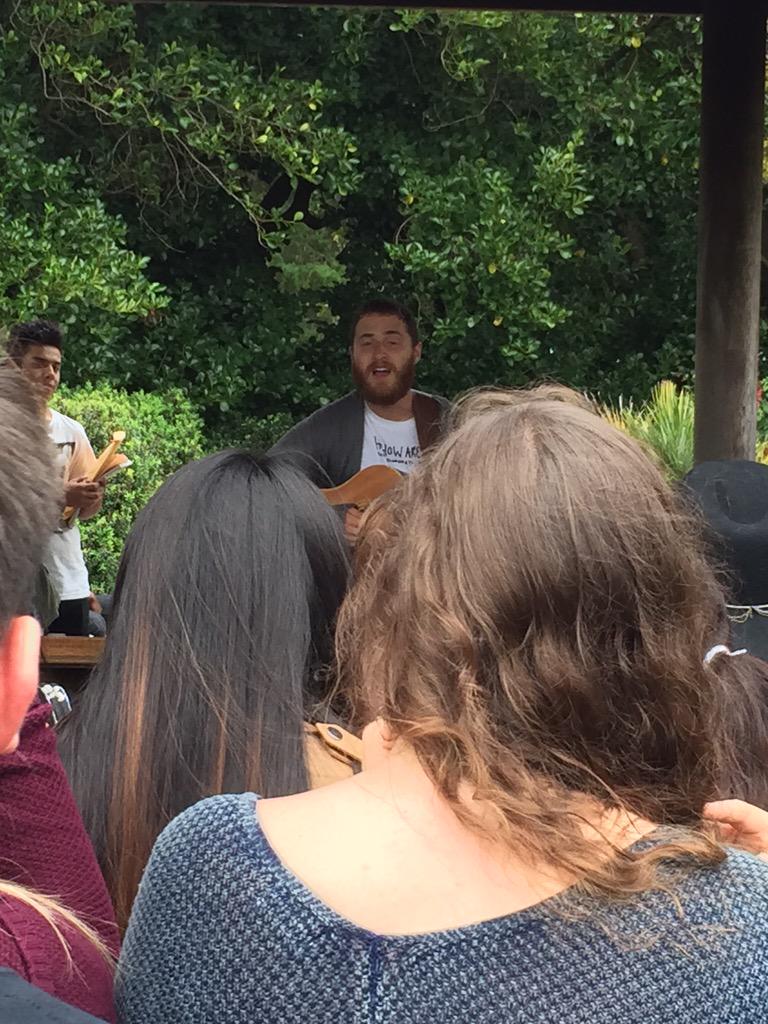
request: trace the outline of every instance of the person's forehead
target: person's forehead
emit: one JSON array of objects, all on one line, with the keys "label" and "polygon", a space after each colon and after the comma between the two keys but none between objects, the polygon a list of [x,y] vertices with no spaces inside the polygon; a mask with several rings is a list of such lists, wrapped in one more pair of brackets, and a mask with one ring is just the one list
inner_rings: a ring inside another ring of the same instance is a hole
[{"label": "person's forehead", "polygon": [[396,332],[402,334],[407,334],[407,329],[405,324],[400,318],[393,314],[365,314],[358,322],[355,329],[355,336],[357,337],[369,333],[385,333]]},{"label": "person's forehead", "polygon": [[28,347],[26,354],[27,358],[31,361],[52,363],[61,364],[61,353],[59,349],[51,345],[33,345]]}]

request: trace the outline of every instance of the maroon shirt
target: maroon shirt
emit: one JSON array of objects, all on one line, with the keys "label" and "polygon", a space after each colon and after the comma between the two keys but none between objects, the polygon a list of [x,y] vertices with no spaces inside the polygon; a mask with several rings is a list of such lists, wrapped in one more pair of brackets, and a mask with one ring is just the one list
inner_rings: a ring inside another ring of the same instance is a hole
[{"label": "maroon shirt", "polygon": [[[17,752],[0,756],[0,879],[21,884],[56,899],[93,928],[116,956],[119,951],[119,936],[109,896],[57,752],[55,732],[46,725],[51,707],[38,704],[31,709],[25,720]],[[8,967],[23,978],[61,1000],[105,1020],[114,1021],[113,972],[100,953],[85,937],[67,925],[59,925],[69,947],[71,965],[59,939],[38,912],[25,904],[0,892],[0,967]]]}]

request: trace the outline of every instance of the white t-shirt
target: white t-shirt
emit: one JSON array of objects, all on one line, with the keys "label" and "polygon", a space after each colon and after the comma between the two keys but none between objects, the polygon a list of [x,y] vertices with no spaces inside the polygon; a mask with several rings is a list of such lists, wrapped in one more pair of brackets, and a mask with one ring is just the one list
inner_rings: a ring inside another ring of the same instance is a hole
[{"label": "white t-shirt", "polygon": [[[81,599],[89,596],[90,590],[88,575],[81,548],[80,533],[76,522],[71,528],[62,529],[60,525],[50,539],[44,559],[45,565],[61,601]],[[82,425],[76,421],[54,410],[50,410],[49,435],[57,448],[58,456],[58,467],[64,482],[86,475],[95,458],[92,448]]]},{"label": "white t-shirt", "polygon": [[362,452],[361,469],[374,465],[386,465],[402,473],[409,473],[420,457],[421,452],[415,420],[411,418],[403,421],[396,421],[382,418],[376,414],[366,405],[365,411],[363,447]]}]

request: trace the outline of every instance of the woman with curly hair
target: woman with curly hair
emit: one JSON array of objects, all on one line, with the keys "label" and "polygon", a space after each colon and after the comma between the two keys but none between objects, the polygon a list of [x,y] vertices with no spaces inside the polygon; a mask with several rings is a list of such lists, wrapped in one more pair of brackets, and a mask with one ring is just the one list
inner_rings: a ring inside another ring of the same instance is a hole
[{"label": "woman with curly hair", "polygon": [[768,864],[721,844],[705,820],[705,807],[743,762],[727,709],[744,689],[751,659],[731,651],[720,640],[722,596],[701,548],[698,530],[657,468],[633,440],[551,388],[476,407],[390,497],[341,613],[336,645],[346,695],[365,727],[363,773],[323,790],[264,801],[251,793],[207,799],[176,819],[159,838],[143,881],[121,960],[118,1003],[124,1024],[225,1021],[521,1024],[762,1022],[768,1002]]}]

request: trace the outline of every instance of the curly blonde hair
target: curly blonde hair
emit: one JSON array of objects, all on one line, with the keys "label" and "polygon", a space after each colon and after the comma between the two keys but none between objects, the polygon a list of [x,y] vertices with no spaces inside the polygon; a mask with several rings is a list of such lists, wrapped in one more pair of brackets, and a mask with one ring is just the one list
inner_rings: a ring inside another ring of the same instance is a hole
[{"label": "curly blonde hair", "polygon": [[[662,884],[662,864],[718,863],[725,851],[700,829],[702,806],[716,792],[735,755],[723,723],[734,659],[719,658],[706,668],[702,659],[720,629],[721,591],[703,553],[699,530],[655,465],[634,441],[591,412],[583,399],[550,386],[542,391],[478,395],[450,434],[390,497],[365,544],[355,583],[340,614],[336,652],[343,683],[361,724],[381,715],[395,735],[407,741],[442,794],[468,826],[486,831],[491,809],[494,838],[573,877],[592,890],[618,898]],[[624,850],[584,829],[583,797],[673,829],[667,839],[642,850]],[[469,785],[475,800],[460,798]]]}]

